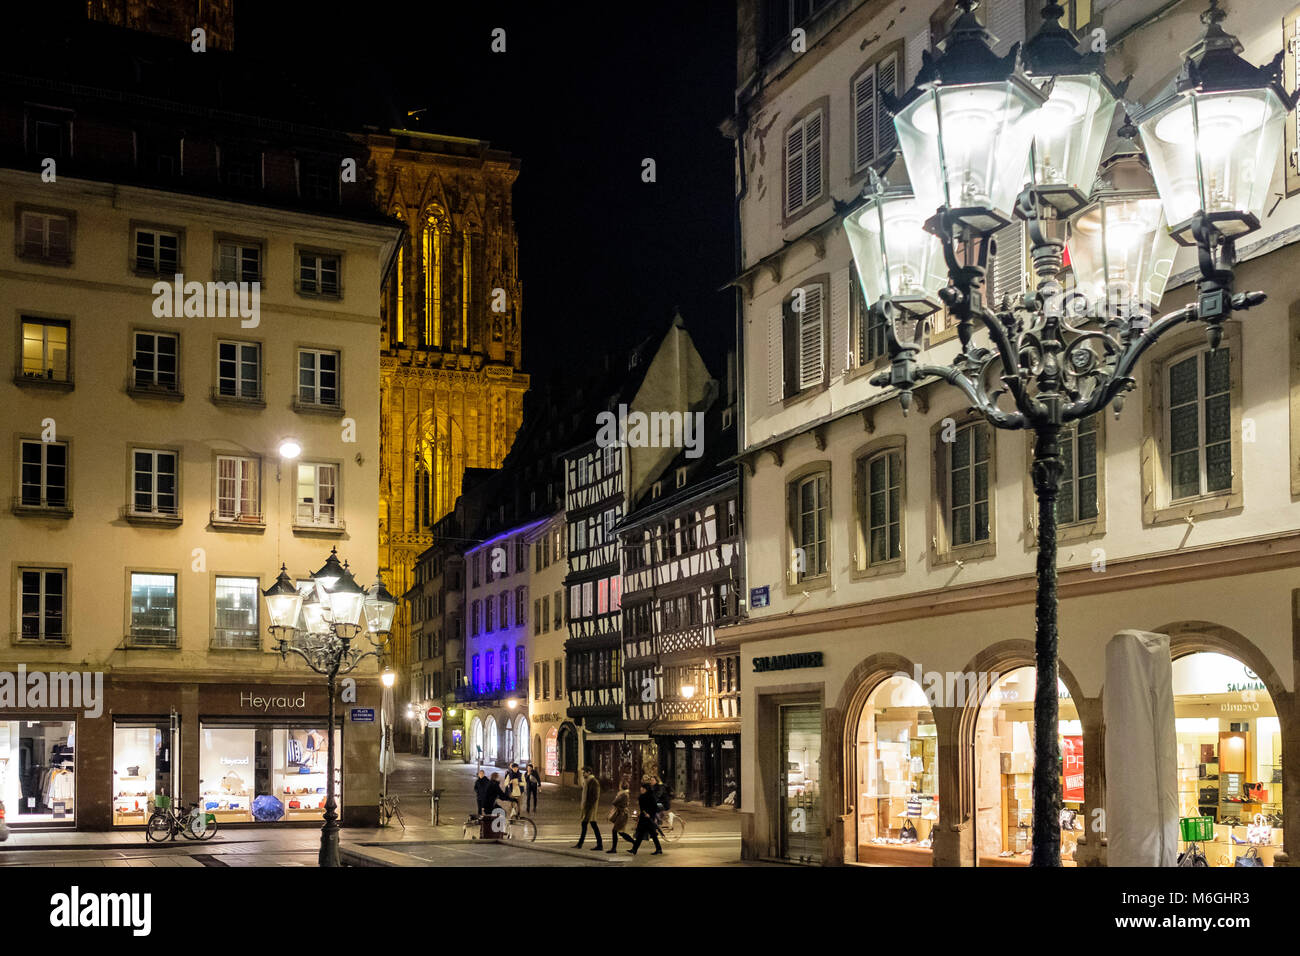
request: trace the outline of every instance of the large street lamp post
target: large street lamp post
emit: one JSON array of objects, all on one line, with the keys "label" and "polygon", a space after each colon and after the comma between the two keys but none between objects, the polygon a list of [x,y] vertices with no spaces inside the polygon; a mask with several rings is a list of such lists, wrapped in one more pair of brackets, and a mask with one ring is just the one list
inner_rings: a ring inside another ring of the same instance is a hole
[{"label": "large street lamp post", "polygon": [[[1258,69],[1240,58],[1237,40],[1223,32],[1217,0],[1203,16],[1206,35],[1184,55],[1184,67],[1170,89],[1136,117],[1147,141],[1157,193],[1136,150],[1120,150],[1103,164],[1096,189],[1089,191],[1121,91],[1104,78],[1100,57],[1078,54],[1078,40],[1058,23],[1065,10],[1055,1],[1044,3],[1044,26],[1025,46],[999,58],[974,12],[979,0],[958,0],[961,10],[938,56],[926,55],[914,87],[900,99],[882,96],[893,115],[915,198],[874,178],[866,201],[844,221],[862,286],[884,321],[892,366],[871,379],[872,385],[896,387],[906,415],[915,385],[937,377],[959,389],[977,413],[995,428],[1035,432],[1032,477],[1038,506],[1032,866],[1060,866],[1057,626],[1057,505],[1065,464],[1060,447],[1065,428],[1114,403],[1117,416],[1141,356],[1163,335],[1193,320],[1205,322],[1209,346],[1217,350],[1227,317],[1264,301],[1264,293],[1233,293],[1234,242],[1257,227],[1280,149],[1283,119],[1293,100],[1277,83],[1278,63]],[[1037,288],[1020,301],[986,302],[983,284],[996,232],[1014,218],[1026,221]],[[1198,302],[1153,320],[1172,262],[1166,216],[1178,241],[1198,247],[1201,276]],[[938,310],[937,295],[956,322],[960,349],[951,365],[919,364],[928,315]],[[1080,236],[1074,265],[1079,289],[1063,297],[1057,284],[1072,223]],[[976,321],[987,336],[987,345],[976,343]],[[924,224],[916,210],[938,209]],[[935,268],[937,248],[947,269]],[[1120,135],[1137,133],[1127,121]],[[1006,395],[1015,408],[999,406]]]},{"label": "large street lamp post", "polygon": [[[354,670],[365,658],[381,655],[391,630],[396,603],[378,578],[368,594],[356,582],[345,564],[340,565],[334,548],[322,568],[313,574],[309,582],[292,583],[283,565],[276,582],[264,592],[273,632],[282,660],[292,653],[302,658],[314,672],[327,676],[328,705],[326,802],[318,864],[323,867],[340,867],[338,818],[335,784],[336,751],[335,740],[337,678]],[[365,649],[352,643],[364,633],[372,647]]]}]

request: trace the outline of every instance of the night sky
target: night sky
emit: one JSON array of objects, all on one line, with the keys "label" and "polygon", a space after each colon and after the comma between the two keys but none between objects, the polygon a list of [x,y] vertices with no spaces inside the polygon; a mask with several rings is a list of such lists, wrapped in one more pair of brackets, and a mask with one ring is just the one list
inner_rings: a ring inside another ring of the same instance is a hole
[{"label": "night sky", "polygon": [[[393,4],[387,17],[384,4],[294,4],[245,2],[237,6],[236,52],[295,62],[295,73],[362,91],[362,103],[375,102],[374,123],[387,123],[385,97],[398,112],[426,107],[414,129],[487,140],[521,159],[522,169],[514,191],[524,300],[524,368],[540,379],[609,346],[629,345],[665,328],[678,305],[716,376],[735,335],[733,293],[715,291],[733,274],[733,147],[717,126],[732,111],[735,80],[735,9],[726,0],[660,0],[602,6],[598,19],[587,8],[549,4],[515,12],[512,4]],[[657,183],[641,182],[641,163],[648,156],[657,162]],[[507,53],[491,53],[491,30],[506,29]]]}]

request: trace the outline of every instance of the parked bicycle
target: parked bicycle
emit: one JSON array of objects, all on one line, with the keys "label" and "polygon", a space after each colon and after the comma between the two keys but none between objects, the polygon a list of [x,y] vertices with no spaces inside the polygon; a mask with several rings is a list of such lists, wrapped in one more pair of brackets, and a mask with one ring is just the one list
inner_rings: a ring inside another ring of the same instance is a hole
[{"label": "parked bicycle", "polygon": [[383,826],[388,826],[394,816],[397,819],[403,830],[405,830],[404,820],[400,810],[398,795],[381,795],[380,802],[380,821]]},{"label": "parked bicycle", "polygon": [[192,803],[183,811],[178,810],[167,795],[157,795],[155,799],[155,808],[147,822],[145,831],[146,841],[161,842],[172,840],[178,835],[191,840],[210,840],[215,834],[218,827],[215,815],[202,809],[198,803]]},{"label": "parked bicycle", "polygon": [[[535,821],[519,812],[517,806],[505,813],[505,830],[501,834],[501,838],[532,842],[536,840],[537,830]],[[484,814],[471,814],[463,826],[463,839],[479,839],[484,821]]]}]

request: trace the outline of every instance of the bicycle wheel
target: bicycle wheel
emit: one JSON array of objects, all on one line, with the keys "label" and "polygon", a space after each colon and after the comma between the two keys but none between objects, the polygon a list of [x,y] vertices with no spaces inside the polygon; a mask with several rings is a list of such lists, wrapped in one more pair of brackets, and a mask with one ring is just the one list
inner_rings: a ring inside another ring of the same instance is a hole
[{"label": "bicycle wheel", "polygon": [[201,841],[206,841],[212,839],[215,835],[218,825],[215,819],[206,822],[203,832],[196,837]]},{"label": "bicycle wheel", "polygon": [[670,819],[662,831],[665,838],[671,842],[677,842],[684,835],[685,829],[685,825],[680,816],[671,813]]},{"label": "bicycle wheel", "polygon": [[513,820],[511,823],[509,834],[511,839],[518,839],[528,842],[532,842],[536,841],[537,829],[533,820],[527,817],[521,816]]},{"label": "bicycle wheel", "polygon": [[397,819],[403,830],[405,830],[405,823],[399,806],[394,802],[393,809],[393,814]]},{"label": "bicycle wheel", "polygon": [[171,821],[163,810],[156,810],[151,816],[147,824],[145,833],[147,841],[164,842],[171,838],[172,832]]}]

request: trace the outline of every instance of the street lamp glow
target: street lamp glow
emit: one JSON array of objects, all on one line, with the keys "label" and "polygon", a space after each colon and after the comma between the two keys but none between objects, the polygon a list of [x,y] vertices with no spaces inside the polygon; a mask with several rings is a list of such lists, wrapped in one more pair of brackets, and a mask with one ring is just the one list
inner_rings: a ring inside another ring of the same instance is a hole
[{"label": "street lamp glow", "polygon": [[286,438],[281,441],[278,451],[281,459],[288,460],[293,460],[298,458],[302,451],[301,445],[296,439],[290,438]]},{"label": "street lamp glow", "polygon": [[386,669],[381,676],[381,683],[386,688],[391,688],[395,685],[396,675],[391,669]]},{"label": "street lamp glow", "polygon": [[680,690],[681,697],[688,700],[693,698],[696,689],[694,685],[685,683],[681,685]]},{"label": "street lamp glow", "polygon": [[263,592],[266,601],[272,628],[292,629],[296,626],[303,599],[303,595],[288,576],[286,567],[282,564],[281,571],[274,584]]},{"label": "street lamp glow", "polygon": [[454,717],[457,712],[455,708],[452,708],[447,711],[449,717]]},{"label": "street lamp glow", "polygon": [[363,610],[368,629],[373,634],[390,634],[397,607],[395,599],[386,589],[380,577],[377,573],[375,581],[367,593],[363,603]]},{"label": "street lamp glow", "polygon": [[345,568],[340,577],[328,590],[328,599],[331,616],[334,623],[341,625],[360,625],[362,610],[366,595],[350,573]]},{"label": "street lamp glow", "polygon": [[512,710],[517,708],[518,704],[517,700],[511,697],[507,702],[507,707]]}]

